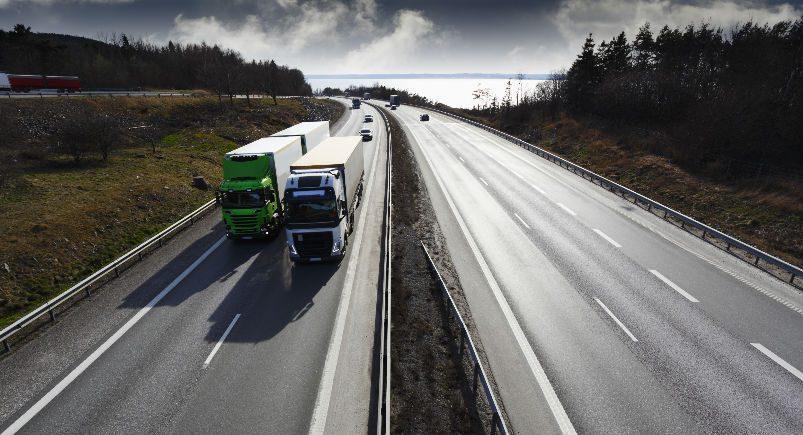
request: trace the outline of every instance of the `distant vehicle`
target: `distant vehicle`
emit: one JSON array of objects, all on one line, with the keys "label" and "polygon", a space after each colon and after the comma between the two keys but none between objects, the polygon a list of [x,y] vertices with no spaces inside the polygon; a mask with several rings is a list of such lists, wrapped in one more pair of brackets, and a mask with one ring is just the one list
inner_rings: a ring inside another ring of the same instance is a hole
[{"label": "distant vehicle", "polygon": [[361,104],[361,102],[359,98],[353,98],[352,101],[352,109],[359,109]]},{"label": "distant vehicle", "polygon": [[383,106],[388,107],[392,106],[391,105],[390,103],[387,103]]},{"label": "distant vehicle", "polygon": [[58,92],[63,92],[72,93],[81,91],[81,86],[79,77],[75,76],[60,76],[26,75],[0,73],[0,91],[25,92],[29,92],[33,90],[54,90]]},{"label": "distant vehicle", "polygon": [[370,129],[363,129],[359,132],[362,137],[363,141],[368,141],[372,140],[372,133]]},{"label": "distant vehicle", "polygon": [[400,104],[400,99],[399,95],[390,95],[389,102],[390,105],[393,106],[399,106]]},{"label": "distant vehicle", "polygon": [[340,259],[345,255],[349,234],[353,231],[355,223],[355,210],[359,204],[363,189],[364,168],[363,145],[359,136],[329,138],[314,150],[291,165],[284,192],[286,208],[286,240],[290,259],[295,262],[309,262]]},{"label": "distant vehicle", "polygon": [[371,96],[371,94],[367,92],[363,94],[363,100],[369,100]]},{"label": "distant vehicle", "polygon": [[395,105],[391,105],[390,108],[390,110],[396,110],[397,108],[397,106]]},{"label": "distant vehicle", "polygon": [[425,113],[420,115],[420,121],[429,121],[429,115]]},{"label": "distant vehicle", "polygon": [[372,115],[368,114],[364,116],[364,122],[373,122],[373,118]]}]

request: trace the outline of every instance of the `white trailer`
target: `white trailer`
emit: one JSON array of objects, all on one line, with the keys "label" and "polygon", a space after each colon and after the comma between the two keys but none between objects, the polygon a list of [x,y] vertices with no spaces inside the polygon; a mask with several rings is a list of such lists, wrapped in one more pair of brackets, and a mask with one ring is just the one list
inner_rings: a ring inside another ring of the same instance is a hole
[{"label": "white trailer", "polygon": [[5,73],[0,72],[0,91],[10,91],[11,89],[11,85],[7,74]]},{"label": "white trailer", "polygon": [[280,137],[297,136],[301,138],[302,148],[304,154],[310,151],[318,145],[324,140],[330,137],[329,130],[329,121],[319,121],[317,122],[303,122],[271,135],[273,137]]},{"label": "white trailer", "polygon": [[318,261],[343,258],[348,241],[348,236],[354,228],[355,211],[362,195],[364,174],[364,154],[362,138],[359,136],[333,137],[323,141],[320,145],[291,165],[285,191],[287,244],[291,261]]}]

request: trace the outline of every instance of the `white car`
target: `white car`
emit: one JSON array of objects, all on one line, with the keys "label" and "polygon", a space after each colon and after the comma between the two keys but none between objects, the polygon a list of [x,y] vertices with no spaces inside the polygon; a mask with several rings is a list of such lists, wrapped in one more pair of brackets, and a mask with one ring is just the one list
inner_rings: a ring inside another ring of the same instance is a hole
[{"label": "white car", "polygon": [[372,140],[372,133],[370,129],[363,129],[359,132],[363,139],[363,141],[368,141]]}]

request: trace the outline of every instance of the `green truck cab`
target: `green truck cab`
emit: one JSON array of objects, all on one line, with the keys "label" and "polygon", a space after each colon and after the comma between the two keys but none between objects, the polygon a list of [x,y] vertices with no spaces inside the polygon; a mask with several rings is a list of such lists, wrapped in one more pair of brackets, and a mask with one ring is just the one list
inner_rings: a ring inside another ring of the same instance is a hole
[{"label": "green truck cab", "polygon": [[263,138],[227,153],[223,161],[223,180],[215,196],[221,207],[227,237],[234,239],[245,239],[271,237],[279,233],[283,220],[282,203],[285,183],[289,173],[290,165],[302,156],[302,142],[299,136]]}]

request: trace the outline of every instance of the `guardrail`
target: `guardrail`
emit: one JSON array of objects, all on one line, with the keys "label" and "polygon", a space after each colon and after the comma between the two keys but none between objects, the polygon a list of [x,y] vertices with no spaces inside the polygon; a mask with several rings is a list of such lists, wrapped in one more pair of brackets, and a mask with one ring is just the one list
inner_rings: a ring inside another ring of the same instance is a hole
[{"label": "guardrail", "polygon": [[102,279],[113,272],[115,277],[119,276],[120,272],[132,263],[141,260],[145,254],[162,246],[164,240],[188,225],[192,225],[196,219],[217,206],[215,200],[211,200],[200,207],[113,261],[102,268],[15,322],[7,327],[0,331],[0,339],[6,352],[11,352],[11,344],[9,340],[12,336],[44,315],[49,315],[51,321],[56,321],[56,314],[55,309],[81,292],[85,292],[87,297],[91,295],[91,290],[94,285],[106,283]]},{"label": "guardrail", "polygon": [[385,113],[375,105],[367,103],[379,111],[385,124],[387,139],[387,149],[384,222],[383,231],[383,275],[382,290],[379,359],[379,378],[377,420],[377,426],[376,431],[378,435],[390,434],[390,388],[391,366],[391,351],[390,347],[391,339],[391,284],[392,200],[391,190],[392,186],[392,135],[389,121]]},{"label": "guardrail", "polygon": [[491,388],[484,368],[482,364],[470,333],[457,306],[442,277],[423,242],[420,243],[423,250],[431,272],[435,278],[438,288],[440,289],[447,304],[449,312],[449,317],[456,322],[461,332],[459,347],[460,356],[464,357],[464,348],[467,350],[473,366],[473,376],[472,391],[476,398],[477,394],[478,382],[482,385],[487,401],[492,413],[491,432],[493,435],[498,429],[501,434],[506,435],[509,433],[496,398]]},{"label": "guardrail", "polygon": [[[436,112],[462,121],[497,135],[590,181],[628,200],[628,197],[632,198],[632,202],[657,216],[656,211],[662,213],[661,218],[674,224],[673,220],[680,222],[680,227],[693,235],[770,274],[798,288],[803,290],[803,269],[800,268],[720,231],[604,177],[543,149],[511,135],[470,119],[448,112],[437,109],[412,106],[417,108]],[[765,267],[771,264],[786,273],[788,277],[782,277]],[[747,253],[752,258],[745,258],[732,251],[733,247]],[[726,247],[713,242],[712,239],[720,240]],[[700,231],[698,236],[692,229]]]}]

